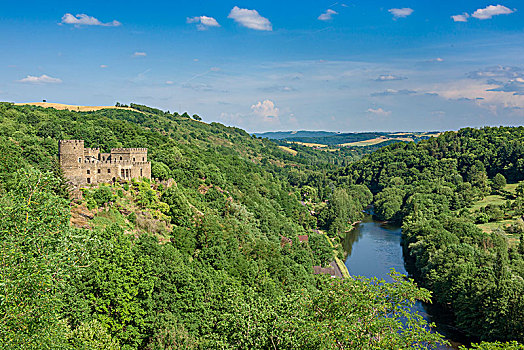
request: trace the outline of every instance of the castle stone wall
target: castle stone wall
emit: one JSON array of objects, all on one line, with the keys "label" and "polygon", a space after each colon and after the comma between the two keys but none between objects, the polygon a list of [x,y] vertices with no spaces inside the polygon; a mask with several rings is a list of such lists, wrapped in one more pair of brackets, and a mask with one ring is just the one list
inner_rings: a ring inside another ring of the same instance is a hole
[{"label": "castle stone wall", "polygon": [[121,180],[128,180],[143,177],[151,179],[151,164],[147,159],[147,148],[116,148],[111,150],[111,153],[100,153],[100,148],[84,148],[84,140],[61,140],[59,143],[59,151],[60,165],[64,175],[74,186],[79,187],[94,184],[115,182]]}]

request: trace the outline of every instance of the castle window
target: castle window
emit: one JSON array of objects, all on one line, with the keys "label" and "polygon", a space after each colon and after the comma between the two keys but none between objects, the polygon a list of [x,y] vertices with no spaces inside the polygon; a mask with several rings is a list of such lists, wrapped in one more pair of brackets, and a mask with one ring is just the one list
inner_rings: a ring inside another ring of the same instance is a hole
[{"label": "castle window", "polygon": [[145,161],[145,157],[142,157],[142,161]]},{"label": "castle window", "polygon": [[98,169],[97,173],[98,172],[99,175],[101,173],[101,169]]},{"label": "castle window", "polygon": [[121,169],[121,177],[124,178],[125,178],[125,174],[124,169]]},{"label": "castle window", "polygon": [[80,156],[78,159],[79,164],[80,163],[81,163],[82,158]]},{"label": "castle window", "polygon": [[107,171],[109,173],[111,173],[111,169],[108,168]]},{"label": "castle window", "polygon": [[140,171],[140,175],[142,178],[143,174],[143,170],[141,167]]},{"label": "castle window", "polygon": [[122,160],[122,156],[120,156],[120,160]]},{"label": "castle window", "polygon": [[135,162],[135,157],[133,157],[133,162]]},{"label": "castle window", "polygon": [[91,179],[89,178],[87,178],[87,183],[90,184],[91,183]]},{"label": "castle window", "polygon": [[88,176],[90,174],[90,170],[88,168],[87,172]]}]

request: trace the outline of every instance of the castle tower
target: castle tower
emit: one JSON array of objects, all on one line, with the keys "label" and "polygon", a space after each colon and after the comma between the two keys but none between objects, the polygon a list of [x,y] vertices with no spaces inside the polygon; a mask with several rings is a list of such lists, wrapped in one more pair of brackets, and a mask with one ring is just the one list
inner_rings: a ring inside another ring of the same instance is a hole
[{"label": "castle tower", "polygon": [[64,176],[68,179],[74,183],[82,183],[84,178],[83,174],[84,150],[84,140],[61,140],[59,143],[59,155],[60,165],[62,169]]}]

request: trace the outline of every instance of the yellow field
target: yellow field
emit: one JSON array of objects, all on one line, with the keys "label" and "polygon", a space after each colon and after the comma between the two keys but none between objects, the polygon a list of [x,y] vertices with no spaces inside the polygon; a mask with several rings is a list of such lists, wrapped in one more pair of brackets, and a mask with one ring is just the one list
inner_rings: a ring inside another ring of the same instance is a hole
[{"label": "yellow field", "polygon": [[307,143],[296,141],[294,141],[290,143],[293,143],[309,147],[317,147],[321,148],[326,147],[328,146],[324,144],[311,143]]},{"label": "yellow field", "polygon": [[404,141],[409,142],[413,141],[413,138],[407,137],[403,137],[389,138],[385,136],[383,136],[376,138],[362,141],[347,143],[341,144],[338,146],[347,147],[362,147],[375,145],[388,141],[392,140],[399,141]]},{"label": "yellow field", "polygon": [[439,132],[435,133],[425,133],[420,136],[423,136],[437,137],[439,136],[443,133],[442,132]]},{"label": "yellow field", "polygon": [[96,111],[104,109],[121,109],[130,110],[140,112],[132,108],[126,107],[104,106],[79,106],[56,103],[38,102],[33,103],[15,103],[15,105],[29,105],[38,106],[46,108],[54,108],[58,110],[63,110],[76,111],[81,112]]},{"label": "yellow field", "polygon": [[283,146],[277,146],[284,151],[289,153],[293,155],[294,156],[298,153],[297,151],[287,147]]},{"label": "yellow field", "polygon": [[402,136],[409,135],[413,135],[413,133],[403,132],[398,132],[400,133],[389,134],[392,136]]}]

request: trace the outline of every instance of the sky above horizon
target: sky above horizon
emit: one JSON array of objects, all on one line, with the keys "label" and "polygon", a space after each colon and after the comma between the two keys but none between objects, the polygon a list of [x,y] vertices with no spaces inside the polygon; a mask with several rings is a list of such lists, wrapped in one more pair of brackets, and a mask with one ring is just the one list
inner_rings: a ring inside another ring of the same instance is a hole
[{"label": "sky above horizon", "polygon": [[110,105],[134,102],[168,110],[198,114],[207,122],[215,121],[256,132],[284,130],[324,130],[346,132],[371,131],[419,131],[452,130],[467,126],[523,125],[524,119],[524,4],[520,1],[421,1],[409,0],[375,1],[183,1],[94,1],[89,2],[67,1],[22,1],[4,3],[0,12],[0,101],[21,102],[43,101],[80,105]]}]

